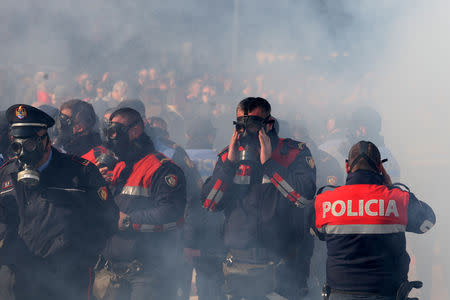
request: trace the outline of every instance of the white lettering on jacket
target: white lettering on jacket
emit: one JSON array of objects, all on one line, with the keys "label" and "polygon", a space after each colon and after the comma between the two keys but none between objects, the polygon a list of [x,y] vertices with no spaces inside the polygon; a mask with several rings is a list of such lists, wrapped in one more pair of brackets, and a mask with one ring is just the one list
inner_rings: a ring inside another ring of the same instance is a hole
[{"label": "white lettering on jacket", "polygon": [[372,199],[367,201],[363,200],[358,200],[358,210],[353,212],[353,200],[347,200],[346,202],[342,200],[337,200],[332,203],[327,201],[323,202],[322,206],[323,210],[323,219],[330,211],[333,216],[339,217],[344,215],[349,216],[384,216],[388,217],[393,214],[395,217],[399,217],[397,206],[395,200],[389,200],[386,210],[385,208],[385,200],[381,199]]}]

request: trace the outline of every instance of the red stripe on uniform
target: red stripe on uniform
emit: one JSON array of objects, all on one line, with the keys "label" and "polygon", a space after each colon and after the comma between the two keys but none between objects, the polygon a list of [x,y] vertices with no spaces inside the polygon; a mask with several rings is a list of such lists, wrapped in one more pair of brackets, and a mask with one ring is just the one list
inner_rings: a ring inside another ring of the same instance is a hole
[{"label": "red stripe on uniform", "polygon": [[271,181],[275,186],[276,187],[278,188],[278,183],[275,179],[271,178],[270,179]]},{"label": "red stripe on uniform", "polygon": [[289,194],[291,195],[297,200],[301,198],[300,194],[298,194],[295,190],[290,193]]},{"label": "red stripe on uniform", "polygon": [[213,187],[213,189],[218,190],[219,190],[222,184],[222,180],[218,179]]},{"label": "red stripe on uniform", "polygon": [[210,199],[206,199],[203,205],[204,208],[209,208],[211,205],[212,200]]},{"label": "red stripe on uniform", "polygon": [[273,178],[278,182],[282,181],[283,179],[278,173],[274,173]]},{"label": "red stripe on uniform", "polygon": [[132,226],[133,230],[138,231],[140,231],[141,228],[141,224],[132,224]]}]

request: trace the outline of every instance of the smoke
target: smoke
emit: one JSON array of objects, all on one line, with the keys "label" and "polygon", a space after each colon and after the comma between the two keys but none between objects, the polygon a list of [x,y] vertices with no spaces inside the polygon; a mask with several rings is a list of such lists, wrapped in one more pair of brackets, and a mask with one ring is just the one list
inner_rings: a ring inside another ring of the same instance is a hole
[{"label": "smoke", "polygon": [[448,55],[450,48],[450,41],[448,37],[449,20],[446,12],[449,8],[448,1],[433,1],[428,3],[416,2],[402,14],[386,36],[386,41],[383,45],[383,55],[374,73],[376,78],[373,84],[373,99],[383,116],[384,121],[383,128],[387,143],[397,157],[402,168],[403,181],[411,187],[418,197],[431,205],[437,216],[437,226],[429,233],[420,237],[409,235],[410,247],[417,261],[417,276],[425,281],[425,289],[431,292],[430,299],[444,299],[449,297],[448,283],[450,262],[449,252],[450,246],[446,231],[449,225],[449,205],[446,201],[447,196],[448,172],[450,166],[449,149],[450,143],[447,132],[450,128],[448,116],[449,108],[447,99],[450,95],[450,89],[447,80],[449,73]]},{"label": "smoke", "polygon": [[[87,71],[97,74],[107,71],[114,71],[118,79],[128,78],[135,79],[137,71],[144,67],[170,68],[181,64],[184,68],[180,80],[188,80],[205,72],[220,74],[229,70],[240,88],[244,78],[260,78],[262,88],[256,84],[251,85],[252,94],[264,94],[273,104],[274,115],[286,119],[302,119],[308,121],[311,137],[316,138],[325,131],[325,120],[330,114],[351,112],[359,104],[369,104],[378,110],[383,118],[383,132],[386,144],[400,163],[403,181],[422,199],[431,205],[437,214],[438,224],[431,232],[423,236],[409,236],[410,248],[417,259],[417,276],[424,280],[427,293],[433,289],[434,295],[443,295],[445,285],[432,270],[450,270],[449,243],[444,230],[449,226],[450,208],[446,202],[450,163],[449,114],[448,54],[450,49],[448,34],[450,20],[447,15],[450,3],[444,0],[428,1],[376,1],[326,0],[308,1],[282,0],[276,2],[255,0],[213,1],[190,0],[186,1],[161,0],[153,1],[85,0],[77,1],[57,0],[31,1],[2,1],[0,17],[4,25],[0,30],[0,66],[4,69],[13,68],[17,74],[39,71],[56,71],[71,79],[76,72]],[[1,96],[8,98],[2,104],[19,103],[20,97],[13,101],[10,95],[20,95],[5,88],[19,82],[2,83]],[[189,58],[194,66],[189,68]],[[231,99],[235,104],[239,99]]]}]

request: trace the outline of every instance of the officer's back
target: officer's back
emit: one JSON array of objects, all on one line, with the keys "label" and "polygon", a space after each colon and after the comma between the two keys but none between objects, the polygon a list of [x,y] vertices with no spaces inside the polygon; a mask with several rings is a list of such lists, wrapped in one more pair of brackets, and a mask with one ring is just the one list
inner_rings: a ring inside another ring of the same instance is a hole
[{"label": "officer's back", "polygon": [[[397,292],[401,293],[401,287],[408,287],[407,277],[410,259],[406,249],[405,232],[423,233],[429,230],[435,223],[435,216],[432,209],[425,203],[419,200],[404,187],[393,185],[381,162],[380,153],[374,144],[366,141],[360,141],[351,148],[346,165],[347,175],[346,185],[320,194],[316,198],[315,207],[316,225],[320,236],[326,240],[328,249],[327,272],[327,283],[331,290],[330,299],[353,299],[357,297],[380,297],[378,299],[394,299]],[[407,299],[400,297],[396,299]]]}]

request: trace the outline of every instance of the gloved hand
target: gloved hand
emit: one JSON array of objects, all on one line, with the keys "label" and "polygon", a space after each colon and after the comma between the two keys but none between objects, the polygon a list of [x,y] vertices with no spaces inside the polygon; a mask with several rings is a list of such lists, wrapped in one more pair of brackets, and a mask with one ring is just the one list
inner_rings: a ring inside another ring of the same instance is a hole
[{"label": "gloved hand", "polygon": [[407,281],[403,283],[402,283],[397,292],[396,300],[420,300],[417,298],[409,298],[408,296],[410,292],[413,288],[419,289],[422,288],[423,284],[423,282],[419,281],[410,281],[412,282]]}]

